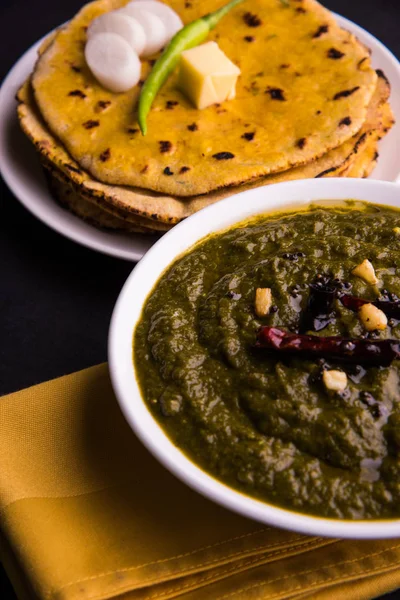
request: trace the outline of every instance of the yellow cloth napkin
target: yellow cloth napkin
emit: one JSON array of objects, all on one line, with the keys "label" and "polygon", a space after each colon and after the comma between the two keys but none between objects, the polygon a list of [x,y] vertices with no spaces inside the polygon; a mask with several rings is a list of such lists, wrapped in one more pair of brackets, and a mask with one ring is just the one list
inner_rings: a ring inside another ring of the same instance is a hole
[{"label": "yellow cloth napkin", "polygon": [[238,516],[210,502],[188,488],[157,463],[137,440],[121,415],[110,385],[107,364],[89,369],[0,398],[0,556],[21,599],[72,600],[98,600],[119,597],[123,600],[162,600],[179,597],[183,600],[304,599],[370,599],[400,586],[400,540],[362,542],[342,541],[304,536],[268,527]]}]

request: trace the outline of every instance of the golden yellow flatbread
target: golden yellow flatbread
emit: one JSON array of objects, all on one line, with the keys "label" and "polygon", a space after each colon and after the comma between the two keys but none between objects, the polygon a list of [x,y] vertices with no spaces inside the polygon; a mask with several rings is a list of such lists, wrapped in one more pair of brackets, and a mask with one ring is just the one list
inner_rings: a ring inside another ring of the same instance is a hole
[{"label": "golden yellow flatbread", "polygon": [[110,230],[117,230],[132,233],[155,234],[154,229],[142,226],[138,223],[132,223],[121,218],[115,216],[97,206],[92,202],[86,200],[69,184],[61,180],[53,173],[45,169],[50,190],[52,191],[54,197],[60,204],[85,221],[99,228]]},{"label": "golden yellow flatbread", "polygon": [[[101,185],[138,187],[176,197],[203,194],[308,163],[342,145],[359,132],[365,121],[367,109],[376,86],[376,72],[371,68],[368,50],[349,33],[338,26],[331,13],[313,0],[255,0],[245,2],[229,13],[210,36],[241,70],[235,99],[197,111],[176,88],[176,74],[169,79],[157,97],[148,120],[149,133],[144,138],[138,130],[135,113],[140,86],[121,94],[110,93],[97,83],[85,65],[84,54],[87,26],[96,16],[124,5],[126,0],[98,0],[85,6],[56,37],[38,61],[32,80],[37,104],[48,128],[81,168]],[[184,0],[169,0],[170,4],[187,23],[223,4],[224,0],[205,0],[189,3]],[[149,74],[151,60],[143,61],[142,80]],[[179,220],[187,211],[182,207],[179,217],[173,210],[173,220]],[[93,193],[110,192],[94,186]],[[168,214],[167,207],[157,213]]]},{"label": "golden yellow flatbread", "polygon": [[[321,176],[338,176],[351,164],[375,132],[390,128],[394,120],[387,102],[390,91],[389,84],[381,72],[376,90],[369,107],[366,120],[360,132],[340,147],[332,150],[322,157],[302,167],[298,167],[278,174],[259,179],[252,183],[234,188],[228,188],[203,196],[185,199],[161,195],[136,188],[117,186],[109,186],[96,181],[82,169],[69,155],[49,131],[35,105],[28,81],[21,89],[18,95],[19,101],[18,113],[23,130],[35,145],[45,166],[61,179],[74,186],[75,193],[85,200],[93,203],[117,217],[147,228],[163,230],[166,226],[174,224],[205,206],[238,192],[255,187],[286,181]],[[383,110],[387,116],[383,124]]]}]

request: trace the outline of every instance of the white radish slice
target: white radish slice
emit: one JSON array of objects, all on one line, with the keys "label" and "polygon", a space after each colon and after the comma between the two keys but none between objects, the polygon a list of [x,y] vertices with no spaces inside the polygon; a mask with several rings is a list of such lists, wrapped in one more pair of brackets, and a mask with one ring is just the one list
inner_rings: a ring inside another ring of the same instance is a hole
[{"label": "white radish slice", "polygon": [[105,32],[118,34],[127,41],[135,52],[139,55],[143,52],[146,42],[146,36],[143,28],[137,20],[127,15],[114,11],[109,13],[106,13],[93,20],[88,29],[87,34],[88,39],[99,33],[105,33]]},{"label": "white radish slice", "polygon": [[102,86],[113,92],[123,92],[129,90],[138,83],[141,73],[141,64],[137,55],[127,41],[115,33],[104,32],[93,35],[88,41],[85,48],[85,55],[86,61],[92,73]]},{"label": "white radish slice", "polygon": [[177,13],[169,6],[157,0],[135,0],[126,6],[134,5],[154,14],[162,20],[166,28],[168,37],[167,42],[183,27],[183,22]]},{"label": "white radish slice", "polygon": [[132,2],[118,11],[118,12],[129,16],[137,20],[143,28],[146,36],[146,45],[143,52],[143,56],[150,56],[154,54],[164,47],[168,40],[167,30],[164,23],[161,18],[139,6],[135,6],[137,2]]}]

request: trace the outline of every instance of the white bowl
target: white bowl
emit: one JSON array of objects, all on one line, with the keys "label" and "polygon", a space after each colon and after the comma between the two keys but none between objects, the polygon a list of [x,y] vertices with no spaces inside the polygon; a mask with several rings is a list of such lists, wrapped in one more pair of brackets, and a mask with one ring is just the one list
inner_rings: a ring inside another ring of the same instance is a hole
[{"label": "white bowl", "polygon": [[169,439],[150,413],[142,398],[136,378],[132,357],[132,347],[133,333],[148,295],[164,270],[181,254],[206,235],[226,228],[251,216],[295,205],[304,205],[312,201],[332,199],[358,199],[386,205],[400,207],[400,188],[396,184],[369,180],[328,178],[288,182],[244,192],[202,210],[175,227],[155,244],[133,270],[122,290],[115,307],[111,322],[109,338],[109,364],[113,386],[124,415],[138,437],[156,458],[175,475],[191,487],[216,502],[247,517],[278,527],[312,535],[349,538],[388,538],[400,536],[400,519],[357,521],[320,518],[285,510],[247,496],[225,485],[203,471],[187,458]]}]

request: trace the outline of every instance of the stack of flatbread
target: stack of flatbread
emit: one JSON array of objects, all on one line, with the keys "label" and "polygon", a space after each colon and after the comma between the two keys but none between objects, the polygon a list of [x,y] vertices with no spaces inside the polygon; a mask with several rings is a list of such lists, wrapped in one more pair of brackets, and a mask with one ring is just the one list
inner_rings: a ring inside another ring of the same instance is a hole
[{"label": "stack of flatbread", "polygon": [[[389,105],[390,85],[383,72],[371,67],[369,50],[350,33],[339,27],[331,13],[314,0],[247,0],[230,12],[210,35],[241,71],[234,100],[197,110],[176,87],[176,73],[171,76],[158,94],[148,118],[148,133],[143,137],[137,124],[136,111],[140,88],[154,64],[154,59],[144,59],[140,84],[126,93],[116,94],[106,90],[95,80],[85,63],[84,53],[87,27],[98,15],[123,6],[127,0],[97,0],[87,5],[65,26],[50,36],[42,46],[34,72],[18,93],[20,124],[39,154],[55,198],[79,216],[99,226],[133,232],[162,232],[203,207],[244,190],[290,180],[319,177],[367,177],[378,160],[378,142],[395,122]],[[224,4],[224,0],[203,0],[195,3],[187,0],[167,0],[186,24]]]}]

